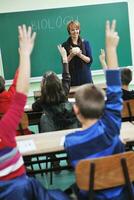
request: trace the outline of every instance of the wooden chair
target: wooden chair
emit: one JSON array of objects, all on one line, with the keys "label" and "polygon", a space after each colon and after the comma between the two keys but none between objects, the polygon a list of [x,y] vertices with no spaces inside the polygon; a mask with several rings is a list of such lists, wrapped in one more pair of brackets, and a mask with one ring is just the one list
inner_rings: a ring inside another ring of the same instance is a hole
[{"label": "wooden chair", "polygon": [[132,186],[131,182],[134,181],[134,152],[130,151],[131,152],[127,152],[110,156],[99,158],[87,160],[81,160],[77,165],[75,170],[76,180],[77,185],[79,189],[88,191],[88,198],[89,200],[93,200],[94,198],[94,191],[98,190],[102,190],[106,189],[123,185],[126,185],[128,190],[128,197],[130,197],[126,200],[134,200],[134,195],[132,190]]},{"label": "wooden chair", "polygon": [[131,123],[134,119],[134,99],[132,99],[130,100],[124,101],[123,104],[122,117],[122,121],[131,121]]}]

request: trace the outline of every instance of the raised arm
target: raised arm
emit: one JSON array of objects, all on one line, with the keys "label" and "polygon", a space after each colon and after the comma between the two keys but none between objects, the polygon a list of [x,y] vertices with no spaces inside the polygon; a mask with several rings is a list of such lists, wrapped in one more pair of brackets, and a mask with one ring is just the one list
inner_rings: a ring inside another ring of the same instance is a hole
[{"label": "raised arm", "polygon": [[119,130],[121,125],[121,120],[122,100],[122,92],[121,87],[120,72],[118,69],[118,68],[117,47],[119,42],[119,38],[118,34],[115,30],[116,26],[116,22],[117,21],[113,20],[111,26],[109,21],[106,22],[106,58],[107,62],[106,71],[106,77],[107,87],[106,94],[107,98],[105,106],[104,115],[101,119],[105,121],[103,122],[107,124],[107,126],[111,132],[111,136],[114,135],[119,134]]},{"label": "raised arm", "polygon": [[25,25],[18,27],[19,33],[19,53],[20,57],[19,72],[17,83],[17,87],[16,89],[17,91],[22,93],[27,94],[29,86],[30,70],[30,56],[33,49],[35,37],[36,35],[35,31],[33,34],[31,27],[30,28],[29,26],[27,30]]},{"label": "raised arm", "polygon": [[8,141],[14,140],[15,135],[16,133],[16,129],[18,125],[24,110],[24,106],[26,101],[26,96],[28,89],[29,85],[30,69],[30,56],[34,45],[35,33],[32,34],[31,27],[28,27],[28,30],[24,24],[23,26],[19,26],[18,31],[19,29],[19,54],[20,58],[19,65],[19,71],[17,83],[16,94],[14,95],[12,103],[7,113],[5,114],[0,122],[0,136],[3,137]]},{"label": "raised arm", "polygon": [[117,69],[118,67],[118,61],[117,52],[117,48],[119,41],[119,39],[118,32],[115,31],[116,27],[116,20],[113,20],[111,25],[110,27],[110,23],[108,20],[106,23],[106,28],[105,30],[106,34],[105,32],[106,36],[106,49],[107,63],[108,69]]},{"label": "raised arm", "polygon": [[105,55],[105,50],[103,49],[101,49],[101,54],[100,52],[99,58],[101,65],[103,68],[103,69],[107,69],[107,65]]},{"label": "raised arm", "polygon": [[68,95],[70,88],[71,78],[69,72],[68,61],[67,54],[65,48],[60,45],[57,46],[60,54],[62,58],[63,71],[62,74],[62,84],[65,91],[66,95]]}]

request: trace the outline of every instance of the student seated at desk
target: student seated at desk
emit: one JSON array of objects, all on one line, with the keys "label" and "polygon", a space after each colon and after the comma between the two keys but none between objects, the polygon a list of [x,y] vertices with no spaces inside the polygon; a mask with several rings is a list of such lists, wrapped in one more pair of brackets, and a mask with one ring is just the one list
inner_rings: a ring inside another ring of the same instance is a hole
[{"label": "student seated at desk", "polygon": [[122,69],[121,70],[121,79],[122,85],[123,97],[122,95],[123,100],[125,100],[134,99],[134,90],[129,91],[131,90],[129,90],[129,85],[132,80],[132,71],[128,68],[124,68]]},{"label": "student seated at desk", "polygon": [[[83,130],[77,131],[66,136],[64,145],[71,162],[74,168],[81,159],[87,159],[101,157],[110,155],[122,152],[124,152],[124,145],[119,138],[121,125],[122,96],[121,84],[120,75],[120,71],[118,68],[118,62],[116,53],[116,49],[118,45],[119,39],[117,32],[115,32],[116,22],[114,19],[111,26],[109,21],[106,22],[106,44],[107,62],[108,66],[106,70],[106,79],[107,85],[106,94],[107,98],[106,103],[104,99],[104,94],[102,90],[94,85],[88,84],[81,86],[76,93],[75,97],[76,101],[74,108],[77,118],[81,122]],[[95,192],[95,200],[126,200],[127,198],[124,187],[115,187],[117,188],[100,191]],[[78,193],[79,199],[84,200],[88,199],[86,191],[81,191]]]},{"label": "student seated at desk", "polygon": [[22,116],[24,108],[26,101],[26,95],[28,91],[30,72],[30,55],[32,51],[34,45],[35,33],[32,34],[30,26],[27,30],[25,25],[19,27],[19,47],[20,63],[19,72],[16,89],[16,93],[14,94],[12,102],[10,107],[6,113],[0,121],[0,200],[57,200],[61,199],[64,200],[68,200],[68,197],[62,192],[58,190],[52,190],[52,191],[44,189],[42,186],[36,179],[31,178],[26,175],[26,173],[22,157],[18,150],[15,139],[16,133],[16,129]]},{"label": "student seated at desk", "polygon": [[[132,80],[132,71],[128,68],[119,69],[121,70],[121,74],[122,90],[122,96],[123,100],[127,100],[134,99],[134,90],[129,91],[131,90],[129,90],[129,85]],[[107,64],[105,58],[105,52],[102,48],[100,58],[101,65],[105,68],[107,67]]]},{"label": "student seated at desk", "polygon": [[[16,84],[17,82],[19,69],[17,69],[15,75],[13,82],[7,91],[5,88],[5,81],[3,77],[1,75],[0,78],[0,114],[3,116],[8,110],[11,104],[13,97],[16,92]],[[31,134],[32,132],[27,128],[23,130],[24,134]],[[21,135],[21,132],[18,130],[16,130],[16,135]]]},{"label": "student seated at desk", "polygon": [[65,129],[73,128],[77,128],[78,126],[78,120],[77,120],[73,110],[72,104],[68,101],[68,95],[70,87],[70,81],[71,81],[68,67],[67,54],[65,49],[60,45],[59,44],[58,48],[62,58],[63,64],[62,83],[61,81],[55,73],[51,71],[44,74],[41,85],[41,96],[39,100],[32,104],[32,107],[33,111],[42,111],[43,109],[44,114],[42,115],[40,124],[41,126],[41,132],[47,132]]}]

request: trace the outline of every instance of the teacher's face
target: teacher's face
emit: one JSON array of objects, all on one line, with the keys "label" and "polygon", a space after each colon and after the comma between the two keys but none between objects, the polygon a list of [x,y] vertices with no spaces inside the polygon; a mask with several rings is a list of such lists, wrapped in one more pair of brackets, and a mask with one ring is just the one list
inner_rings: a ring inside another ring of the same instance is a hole
[{"label": "teacher's face", "polygon": [[78,37],[80,33],[80,31],[78,27],[74,25],[69,27],[71,28],[69,30],[71,38],[78,38]]}]

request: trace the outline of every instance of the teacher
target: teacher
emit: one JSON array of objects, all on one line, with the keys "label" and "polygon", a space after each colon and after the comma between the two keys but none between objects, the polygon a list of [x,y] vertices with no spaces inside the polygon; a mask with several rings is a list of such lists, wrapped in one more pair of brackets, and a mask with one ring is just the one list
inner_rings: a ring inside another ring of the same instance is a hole
[{"label": "teacher", "polygon": [[83,39],[81,39],[80,34],[80,23],[77,21],[70,21],[67,26],[67,30],[69,34],[69,37],[66,42],[65,42],[61,45],[66,49],[68,57],[69,69],[69,70],[71,77],[71,86],[76,86],[92,82],[92,77],[91,75],[90,66],[93,60],[92,57],[91,48],[89,42]]}]

